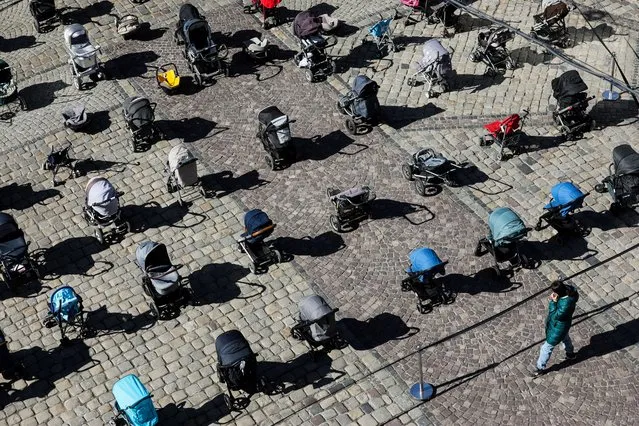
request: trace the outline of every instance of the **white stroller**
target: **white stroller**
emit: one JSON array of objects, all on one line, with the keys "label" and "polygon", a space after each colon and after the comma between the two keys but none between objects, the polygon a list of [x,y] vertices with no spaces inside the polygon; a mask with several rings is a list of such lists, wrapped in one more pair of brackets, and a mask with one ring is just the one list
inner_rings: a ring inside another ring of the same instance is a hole
[{"label": "white stroller", "polygon": [[114,232],[120,235],[129,232],[129,223],[121,219],[121,214],[119,200],[120,195],[106,178],[100,177],[94,177],[89,180],[85,189],[85,197],[84,216],[87,223],[93,227],[95,236],[101,244],[105,243],[104,229],[112,226]]},{"label": "white stroller", "polygon": [[184,144],[179,144],[170,150],[165,170],[168,174],[167,183],[167,191],[170,193],[177,192],[178,200],[181,206],[183,203],[181,192],[187,187],[198,187],[202,196],[206,197],[207,193],[204,188],[198,176],[197,165],[197,159],[188,149]]},{"label": "white stroller", "polygon": [[105,79],[106,75],[103,66],[98,59],[98,53],[101,53],[100,45],[92,45],[86,30],[81,24],[73,24],[66,27],[64,31],[64,36],[65,46],[70,57],[69,62],[73,80],[74,87],[79,90],[83,90],[83,78],[88,77],[94,81]]},{"label": "white stroller", "polygon": [[442,93],[448,91],[451,85],[450,80],[453,72],[451,60],[451,54],[447,49],[443,47],[439,41],[435,39],[431,39],[424,43],[422,50],[423,54],[422,59],[417,62],[417,72],[407,80],[410,86],[417,86],[418,80],[423,79],[428,86],[428,98],[433,97],[436,93],[431,89],[435,86],[439,86]]}]

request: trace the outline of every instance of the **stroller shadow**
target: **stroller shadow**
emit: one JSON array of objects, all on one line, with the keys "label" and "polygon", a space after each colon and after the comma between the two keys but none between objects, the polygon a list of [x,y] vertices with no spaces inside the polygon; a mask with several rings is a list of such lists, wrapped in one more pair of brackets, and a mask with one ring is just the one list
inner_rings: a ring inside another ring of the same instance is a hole
[{"label": "stroller shadow", "polygon": [[6,53],[11,52],[22,49],[33,47],[45,43],[36,43],[36,37],[31,35],[24,35],[9,39],[0,37],[0,52]]},{"label": "stroller shadow", "polygon": [[175,93],[171,92],[170,95],[173,96],[179,96],[181,95],[186,96],[190,96],[198,93],[202,91],[204,87],[196,84],[193,77],[189,75],[180,75],[180,85],[178,89],[177,89]]},{"label": "stroller shadow", "polygon": [[[338,68],[338,72],[345,72],[350,69],[370,69],[375,72],[382,72],[392,67],[393,63],[392,59],[379,58],[379,54],[377,48],[374,43],[362,43],[353,47],[349,53],[344,56],[336,58],[336,63]],[[383,61],[387,65],[382,68],[379,67]]]},{"label": "stroller shadow", "polygon": [[[330,368],[333,360],[324,352],[319,351],[314,354],[310,352],[305,353],[292,360],[285,362],[258,361],[258,375],[262,375],[275,384],[274,393],[286,394],[303,388],[310,385],[315,389],[321,388],[343,377],[347,373]],[[335,373],[337,377],[329,377],[330,373]]]},{"label": "stroller shadow", "polygon": [[20,91],[20,95],[23,97],[29,108],[31,110],[42,108],[51,104],[56,98],[55,92],[56,92],[70,86],[61,80],[59,80],[52,82],[48,82],[38,83],[25,87]]},{"label": "stroller shadow", "polygon": [[146,64],[154,62],[160,57],[154,51],[144,51],[125,54],[110,60],[105,63],[105,70],[109,77],[116,80],[123,80],[140,76],[147,73],[149,67]]},{"label": "stroller shadow", "polygon": [[171,403],[157,410],[159,424],[173,425],[186,424],[188,420],[197,419],[204,424],[229,424],[234,422],[236,417],[240,415],[239,413],[227,422],[220,422],[221,419],[231,414],[224,400],[224,394],[219,394],[214,398],[198,408],[184,407],[184,402],[177,404]]},{"label": "stroller shadow", "polygon": [[[325,160],[336,154],[349,155],[356,155],[369,147],[359,143],[355,143],[354,139],[348,136],[342,130],[336,130],[324,136],[307,139],[296,138],[294,142],[297,146],[298,158],[299,161],[308,160],[320,161]],[[356,148],[353,150],[344,151],[345,147],[354,146]]]},{"label": "stroller shadow", "polygon": [[417,121],[431,117],[446,111],[430,102],[422,107],[390,106],[386,105],[381,107],[383,117],[385,122],[394,129],[398,130]]},{"label": "stroller shadow", "polygon": [[382,313],[365,321],[361,321],[353,318],[344,318],[338,321],[338,326],[347,333],[346,339],[352,348],[359,351],[370,350],[391,341],[407,339],[417,334],[421,329],[414,327],[409,327],[399,316],[389,313]]},{"label": "stroller shadow", "polygon": [[261,32],[253,29],[244,29],[234,32],[231,36],[231,33],[213,32],[212,37],[219,44],[225,44],[229,49],[234,48],[241,48],[244,46],[244,42],[249,40],[254,37],[261,38],[264,36]]},{"label": "stroller shadow", "polygon": [[522,247],[523,251],[534,253],[529,257],[539,261],[546,260],[581,261],[591,261],[587,260],[597,255],[598,251],[593,249],[589,249],[587,240],[579,236],[568,236],[562,237],[557,234],[545,241],[526,241],[522,243]]},{"label": "stroller shadow", "polygon": [[125,170],[127,165],[140,165],[137,162],[133,163],[121,162],[104,160],[98,159],[89,158],[87,159],[78,160],[76,164],[76,168],[81,175],[86,175],[92,172],[107,171],[111,171],[116,173],[120,173]]},{"label": "stroller shadow", "polygon": [[84,8],[70,7],[63,8],[64,15],[63,18],[65,25],[76,23],[84,25],[90,22],[102,27],[102,24],[93,20],[95,18],[110,14],[114,10],[114,5],[111,1],[103,0],[90,5]]},{"label": "stroller shadow", "polygon": [[168,139],[182,138],[185,143],[189,143],[198,141],[202,139],[208,139],[229,129],[225,127],[218,127],[217,123],[200,117],[193,117],[179,120],[160,120],[156,121],[157,126],[162,130]]},{"label": "stroller shadow", "polygon": [[634,209],[626,209],[627,210],[614,214],[607,210],[601,212],[597,212],[590,210],[582,210],[572,215],[585,226],[589,228],[597,228],[603,231],[608,231],[621,228],[639,226],[639,215]]},{"label": "stroller shadow", "polygon": [[278,26],[288,23],[292,23],[297,15],[301,12],[300,10],[290,9],[285,6],[277,6],[277,10],[279,22],[280,22]]},{"label": "stroller shadow", "polygon": [[[237,77],[243,75],[254,75],[257,82],[258,81],[265,81],[275,77],[281,73],[283,69],[282,65],[273,64],[265,61],[258,62],[250,58],[243,52],[240,51],[233,54],[231,58],[231,68],[233,71],[232,77]],[[272,70],[270,73],[264,71]]]},{"label": "stroller shadow", "polygon": [[476,93],[489,87],[500,84],[506,79],[501,73],[493,77],[484,75],[468,74],[459,74],[455,73],[453,80],[452,90],[458,91],[471,90],[470,94]]},{"label": "stroller shadow", "polygon": [[234,177],[232,171],[225,171],[211,174],[201,177],[201,181],[204,188],[209,189],[216,188],[216,197],[221,197],[232,193],[238,190],[254,190],[271,182],[260,178],[259,172],[255,170],[251,170],[240,176]]},{"label": "stroller shadow", "polygon": [[579,46],[577,45],[593,42],[598,42],[595,32],[601,39],[607,39],[615,35],[615,29],[606,23],[602,23],[591,29],[589,26],[584,26],[579,28],[571,27],[567,27],[567,31],[571,36],[573,43],[572,47]]},{"label": "stroller shadow", "polygon": [[433,38],[432,37],[424,36],[407,36],[401,35],[394,38],[394,42],[398,49],[403,49],[411,45],[420,45]]},{"label": "stroller shadow", "polygon": [[122,333],[128,334],[132,334],[142,330],[149,329],[156,321],[153,315],[151,315],[150,311],[134,316],[128,313],[118,313],[108,312],[106,306],[102,306],[96,310],[88,312],[86,318],[86,326],[93,331],[95,337],[99,337]]},{"label": "stroller shadow", "polygon": [[[189,211],[190,203],[185,203],[181,206],[177,201],[166,207],[162,207],[159,203],[153,201],[140,205],[127,205],[123,207],[121,213],[122,217],[129,221],[131,233],[139,233],[154,228],[158,228],[164,226],[168,226],[178,228],[188,228],[199,225],[207,219],[207,215],[195,213]],[[186,225],[177,225],[186,215],[190,215],[198,219],[197,222]]]},{"label": "stroller shadow", "polygon": [[111,124],[110,114],[109,111],[96,111],[98,112],[87,113],[87,122],[85,126],[81,131],[84,133],[91,135],[95,135],[103,132],[109,128]]},{"label": "stroller shadow", "polygon": [[556,136],[535,136],[526,134],[522,134],[519,142],[523,152],[527,153],[539,151],[546,150],[558,147],[563,141],[562,137]]},{"label": "stroller shadow", "polygon": [[486,28],[490,27],[492,24],[492,22],[488,20],[470,15],[471,14],[461,14],[458,19],[457,31],[455,32],[458,34],[465,32],[470,32],[477,29]]},{"label": "stroller shadow", "polygon": [[43,202],[53,197],[62,198],[62,196],[58,190],[52,189],[47,189],[35,191],[30,183],[22,184],[12,183],[8,185],[0,187],[0,208],[4,210],[5,209],[24,210],[31,207],[36,204],[44,205]]},{"label": "stroller shadow", "polygon": [[[421,225],[434,219],[436,215],[424,205],[409,203],[388,199],[375,199],[372,203],[371,210],[374,220],[381,219],[403,218],[412,225],[417,226]],[[423,214],[419,216],[417,221],[415,215],[419,213]]]},{"label": "stroller shadow", "polygon": [[[198,271],[192,273],[188,278],[191,286],[199,303],[203,304],[222,303],[228,302],[235,299],[249,299],[260,295],[266,290],[265,286],[240,280],[249,274],[249,269],[242,266],[226,262],[219,264],[210,264]],[[255,293],[245,296],[241,296],[242,292],[237,283],[245,284],[255,289]]]},{"label": "stroller shadow", "polygon": [[140,26],[139,30],[132,35],[131,38],[132,39],[145,42],[153,41],[163,37],[166,32],[170,29],[165,27],[159,28],[151,28],[151,24],[147,22],[142,22]]},{"label": "stroller shadow", "polygon": [[[489,176],[475,166],[465,169],[467,171],[459,181],[460,186],[466,186],[471,189],[486,195],[498,195],[513,189],[513,186],[507,183]],[[499,187],[494,190],[489,190],[483,189],[477,186],[478,185],[489,181],[493,182]]]},{"label": "stroller shadow", "polygon": [[284,252],[288,254],[301,256],[320,257],[335,253],[347,247],[342,236],[332,231],[328,231],[314,237],[306,236],[301,238],[285,237],[281,237],[276,240],[276,245]]},{"label": "stroller shadow", "polygon": [[512,282],[505,276],[498,276],[494,268],[489,267],[476,272],[473,276],[469,276],[458,274],[449,274],[444,277],[447,288],[455,294],[464,293],[471,295],[475,295],[481,293],[506,293],[520,288],[523,284],[516,282]]},{"label": "stroller shadow", "polygon": [[548,62],[552,57],[551,55],[547,55],[538,53],[535,49],[528,46],[517,48],[511,51],[511,56],[515,62],[519,64],[526,63],[532,66],[536,66]]},{"label": "stroller shadow", "polygon": [[624,126],[636,123],[639,117],[639,109],[633,100],[623,99],[614,102],[601,100],[595,104],[589,114],[593,118],[594,118],[599,126]]},{"label": "stroller shadow", "polygon": [[[109,271],[113,268],[113,264],[106,261],[95,261],[92,256],[104,250],[105,246],[101,245],[96,238],[87,236],[81,237],[72,237],[58,243],[47,249],[41,249],[33,253],[33,257],[44,266],[45,280],[50,280],[58,278],[64,275],[81,275],[87,277],[95,277]],[[87,272],[97,264],[102,264],[100,270],[90,274]]]}]

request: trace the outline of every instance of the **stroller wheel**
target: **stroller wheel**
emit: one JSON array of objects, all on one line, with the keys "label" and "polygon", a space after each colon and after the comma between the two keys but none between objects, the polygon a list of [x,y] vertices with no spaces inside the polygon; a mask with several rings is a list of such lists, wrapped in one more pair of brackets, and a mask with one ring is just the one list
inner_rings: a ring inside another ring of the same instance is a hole
[{"label": "stroller wheel", "polygon": [[474,251],[474,256],[479,257],[485,254],[483,245],[481,240],[480,240],[477,245]]},{"label": "stroller wheel", "polygon": [[334,188],[329,187],[326,191],[327,197],[329,198],[339,193],[339,190]]},{"label": "stroller wheel", "polygon": [[305,78],[307,81],[312,83],[314,80],[314,75],[313,73],[309,68],[305,69],[304,74]]},{"label": "stroller wheel", "polygon": [[274,261],[279,264],[283,262],[283,255],[281,251],[277,249],[273,249],[273,251]]},{"label": "stroller wheel", "polygon": [[[17,98],[21,109],[22,111],[26,111],[28,108],[27,104],[25,100],[22,96],[18,96],[18,98]],[[594,120],[593,121],[594,123]]]},{"label": "stroller wheel", "polygon": [[274,171],[276,169],[275,164],[275,162],[272,156],[273,155],[267,154],[264,156],[264,160],[267,165],[269,169]]},{"label": "stroller wheel", "polygon": [[160,319],[160,312],[157,306],[154,302],[150,302],[149,305],[149,306],[151,310],[151,314],[158,320]]},{"label": "stroller wheel", "polygon": [[34,20],[34,28],[37,33],[41,33],[41,27],[40,23],[36,20]]},{"label": "stroller wheel", "polygon": [[405,179],[409,181],[414,181],[412,167],[409,165],[408,164],[404,164],[403,166],[402,164],[402,174]]},{"label": "stroller wheel", "polygon": [[401,289],[403,292],[407,292],[411,290],[411,286],[409,281],[410,280],[406,279],[401,282]]},{"label": "stroller wheel", "polygon": [[597,193],[604,193],[606,192],[606,188],[605,184],[601,183],[600,184],[596,184],[594,188]]},{"label": "stroller wheel", "polygon": [[331,215],[329,219],[331,227],[337,232],[339,233],[343,231],[342,230],[341,224],[337,216],[333,215]]},{"label": "stroller wheel", "polygon": [[228,395],[224,394],[224,400],[226,405],[230,412],[231,411],[233,410],[233,399]]},{"label": "stroller wheel", "polygon": [[101,228],[96,228],[94,232],[94,234],[96,238],[100,244],[104,244],[105,242],[104,234]]},{"label": "stroller wheel", "polygon": [[257,267],[255,263],[251,261],[249,264],[249,269],[252,274],[257,275]]},{"label": "stroller wheel", "polygon": [[427,94],[427,98],[433,98],[435,94],[433,90],[428,90]]},{"label": "stroller wheel", "polygon": [[77,178],[81,176],[82,175],[81,171],[77,169],[73,169],[72,173],[74,178]]},{"label": "stroller wheel", "polygon": [[612,214],[617,214],[621,212],[622,208],[622,207],[618,202],[614,202],[612,203],[611,204],[609,210]]},{"label": "stroller wheel", "polygon": [[46,170],[45,171],[49,169],[48,164],[48,162],[46,161],[44,162],[43,162],[42,166],[42,170]]},{"label": "stroller wheel", "polygon": [[194,81],[196,85],[196,86],[200,87],[204,84],[203,83],[201,76],[199,74],[195,73],[194,76]]},{"label": "stroller wheel", "polygon": [[336,104],[338,112],[342,113],[340,114],[346,115],[347,113],[345,108],[341,105],[340,101],[339,100]]},{"label": "stroller wheel", "polygon": [[416,179],[415,182],[414,186],[415,190],[418,194],[422,196],[426,196],[426,186],[423,180],[421,179]]},{"label": "stroller wheel", "polygon": [[408,79],[407,84],[412,87],[415,87],[416,85],[416,79],[412,77]]},{"label": "stroller wheel", "polygon": [[137,143],[135,137],[133,137],[130,142],[130,146],[132,150],[132,152],[137,152]]},{"label": "stroller wheel", "polygon": [[355,122],[352,118],[348,118],[345,123],[346,127],[350,134],[355,135],[357,134],[357,126]]},{"label": "stroller wheel", "polygon": [[82,90],[82,82],[80,77],[73,77],[73,86],[78,90]]}]

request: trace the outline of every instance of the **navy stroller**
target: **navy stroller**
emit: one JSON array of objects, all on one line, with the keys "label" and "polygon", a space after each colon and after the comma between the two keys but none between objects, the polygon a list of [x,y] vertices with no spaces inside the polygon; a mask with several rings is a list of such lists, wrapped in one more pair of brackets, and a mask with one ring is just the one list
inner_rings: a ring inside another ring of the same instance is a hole
[{"label": "navy stroller", "polygon": [[621,208],[633,208],[639,205],[639,154],[629,144],[623,144],[618,146],[613,149],[613,162],[609,167],[609,176],[603,179],[602,183],[595,186],[595,190],[600,193],[608,192],[613,200],[610,209],[613,213]]},{"label": "navy stroller", "polygon": [[380,105],[377,96],[379,85],[374,81],[363,75],[358,75],[354,80],[351,91],[338,99],[337,107],[339,112],[350,117],[346,121],[346,128],[352,134],[357,134],[361,126],[369,129],[378,122],[381,112]]},{"label": "navy stroller", "polygon": [[88,336],[83,309],[82,298],[69,286],[62,286],[55,290],[50,297],[49,306],[49,311],[42,323],[49,329],[58,325],[61,335],[61,343],[64,344],[70,343],[66,333],[70,330],[75,330],[81,339]]},{"label": "navy stroller", "polygon": [[25,282],[32,279],[39,279],[39,274],[37,268],[30,256],[28,251],[28,247],[30,243],[25,240],[24,232],[19,228],[13,217],[5,213],[0,213],[0,271],[2,278],[9,290],[13,289],[14,285],[20,282]]},{"label": "navy stroller", "polygon": [[584,199],[589,194],[585,194],[576,186],[570,182],[561,182],[551,188],[551,201],[544,207],[545,213],[541,215],[535,227],[536,232],[543,229],[542,223],[545,222],[560,233],[564,233],[582,235],[586,235],[588,230],[581,225],[578,220],[573,217],[572,213],[577,209],[582,207]]},{"label": "navy stroller", "polygon": [[526,227],[520,217],[511,209],[507,207],[502,207],[491,212],[488,219],[489,233],[487,237],[480,239],[475,250],[475,256],[481,256],[490,252],[494,259],[495,264],[494,268],[499,276],[501,275],[500,263],[509,262],[511,272],[516,268],[529,266],[528,260],[525,255],[521,254],[519,248],[519,243],[528,233],[531,229]]},{"label": "navy stroller", "polygon": [[250,260],[249,267],[253,274],[264,272],[269,265],[276,263],[280,263],[284,260],[284,256],[282,252],[274,247],[272,243],[266,243],[265,239],[271,235],[275,228],[276,224],[272,222],[266,213],[258,209],[254,209],[245,213],[244,218],[244,223],[245,231],[238,240],[238,249],[242,252],[248,255]]},{"label": "navy stroller", "polygon": [[[454,295],[451,291],[446,289],[443,280],[445,273],[445,266],[448,262],[442,261],[432,249],[425,247],[413,250],[409,255],[410,265],[406,270],[408,277],[402,280],[401,285],[402,292],[412,291],[418,296],[417,308],[420,313],[427,313],[432,311],[433,307],[442,304],[448,304],[454,302]],[[438,279],[437,275],[442,275]]]},{"label": "navy stroller", "polygon": [[305,79],[309,82],[317,81],[317,77],[325,77],[336,72],[336,64],[325,51],[329,46],[327,41],[321,34],[322,26],[322,22],[321,18],[315,16],[309,11],[305,11],[298,14],[295,19],[293,25],[293,31],[295,36],[299,39],[301,51],[294,57],[294,63],[300,68],[304,69]]},{"label": "navy stroller", "polygon": [[588,87],[582,79],[576,70],[571,70],[564,73],[551,81],[551,85],[553,92],[553,97],[557,100],[558,104],[555,108],[552,114],[554,120],[566,140],[575,140],[583,137],[583,132],[593,130],[596,125],[595,121],[586,112],[590,100],[594,99],[594,96],[588,97],[587,93]]},{"label": "navy stroller", "polygon": [[299,303],[299,320],[291,330],[291,334],[295,339],[306,341],[313,352],[320,347],[324,347],[328,349],[339,347],[341,343],[341,338],[335,323],[335,314],[339,308],[332,309],[323,298],[317,295],[311,295],[302,299]]},{"label": "navy stroller", "polygon": [[152,396],[141,382],[137,376],[130,374],[118,380],[113,386],[112,392],[115,399],[114,408],[116,412],[116,416],[110,422],[111,425],[118,425],[122,421],[129,426],[155,426],[158,422],[158,415],[151,399]]}]

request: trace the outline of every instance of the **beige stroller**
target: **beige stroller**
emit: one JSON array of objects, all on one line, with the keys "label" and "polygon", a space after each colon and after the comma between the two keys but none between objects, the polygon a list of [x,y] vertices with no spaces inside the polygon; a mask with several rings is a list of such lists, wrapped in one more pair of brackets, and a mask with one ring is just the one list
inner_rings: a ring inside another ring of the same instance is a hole
[{"label": "beige stroller", "polygon": [[181,206],[183,203],[181,191],[188,187],[197,187],[202,196],[207,197],[208,193],[203,187],[198,175],[197,166],[197,159],[188,149],[184,144],[179,144],[170,150],[166,167],[166,171],[168,175],[167,182],[167,189],[169,193],[177,192],[178,200]]}]

